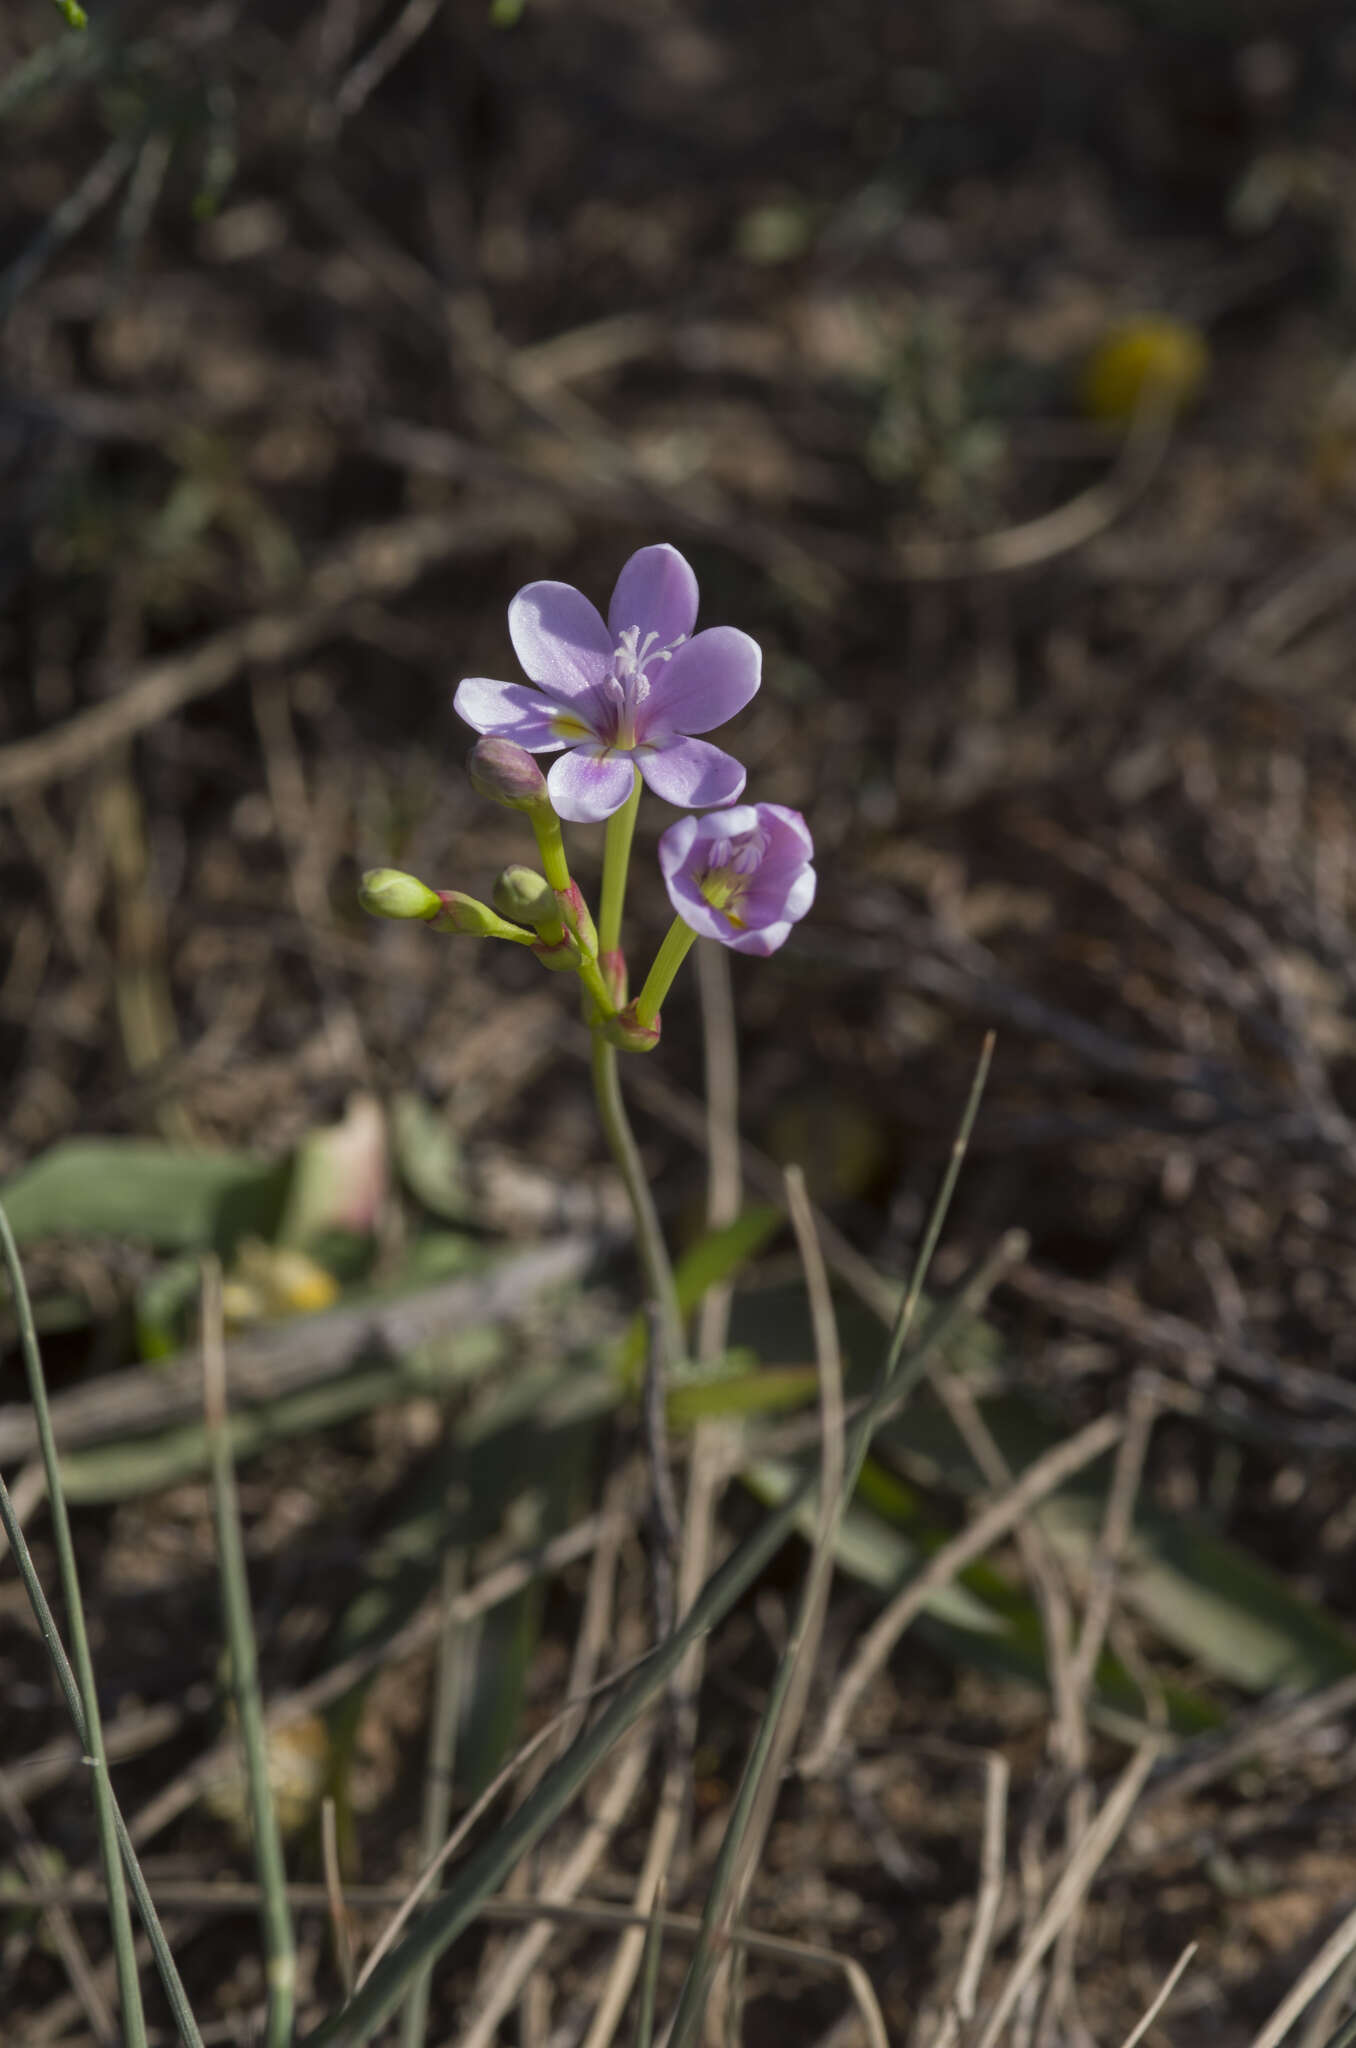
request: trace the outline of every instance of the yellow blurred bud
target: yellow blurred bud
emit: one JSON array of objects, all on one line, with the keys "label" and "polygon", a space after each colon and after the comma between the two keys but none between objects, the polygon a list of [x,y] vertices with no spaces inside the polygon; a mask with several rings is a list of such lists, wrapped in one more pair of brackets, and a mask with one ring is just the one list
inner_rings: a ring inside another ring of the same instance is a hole
[{"label": "yellow blurred bud", "polygon": [[1176,412],[1191,403],[1202,387],[1209,365],[1208,345],[1199,329],[1163,316],[1144,316],[1127,321],[1109,331],[1092,351],[1083,368],[1079,391],[1082,409],[1093,418],[1112,422],[1129,420],[1144,400],[1159,399]]}]

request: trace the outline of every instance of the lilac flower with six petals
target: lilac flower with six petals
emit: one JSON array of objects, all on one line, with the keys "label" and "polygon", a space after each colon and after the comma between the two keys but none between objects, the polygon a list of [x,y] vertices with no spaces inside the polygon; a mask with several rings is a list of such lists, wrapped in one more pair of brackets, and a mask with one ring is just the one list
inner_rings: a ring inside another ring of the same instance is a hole
[{"label": "lilac flower with six petals", "polygon": [[725,723],[750,701],[760,684],[761,652],[756,642],[735,627],[714,627],[692,636],[699,602],[696,578],[682,554],[667,544],[643,548],[630,557],[617,580],[606,624],[592,603],[571,586],[545,580],[520,589],[509,607],[509,629],[516,655],[535,687],[483,678],[463,679],[453,700],[457,713],[480,733],[509,738],[534,754],[565,750],[547,776],[550,799],[559,816],[571,822],[600,822],[621,808],[633,792],[635,767],[655,794],[678,807],[729,804],[744,788],[745,770],[732,756],[693,736]]},{"label": "lilac flower with six petals", "polygon": [[813,903],[816,887],[812,839],[800,813],[778,804],[760,803],[678,820],[661,835],[657,848],[668,894],[678,917],[700,936],[712,938],[739,952],[765,956],[777,950]]}]

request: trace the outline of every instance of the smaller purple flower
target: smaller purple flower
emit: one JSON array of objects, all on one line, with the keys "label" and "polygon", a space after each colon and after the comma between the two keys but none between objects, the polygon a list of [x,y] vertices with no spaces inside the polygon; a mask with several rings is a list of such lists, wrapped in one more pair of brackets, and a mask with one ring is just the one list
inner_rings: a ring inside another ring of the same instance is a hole
[{"label": "smaller purple flower", "polygon": [[781,805],[760,803],[679,820],[661,835],[657,850],[668,893],[677,915],[697,933],[744,953],[767,956],[779,948],[813,904],[816,887],[812,840],[802,815]]},{"label": "smaller purple flower", "polygon": [[693,736],[723,724],[752,700],[762,677],[758,643],[734,627],[714,627],[693,636],[699,594],[693,570],[677,550],[664,543],[639,550],[624,565],[611,600],[607,622],[578,590],[558,582],[537,582],[518,591],[509,608],[510,637],[522,668],[537,688],[485,678],[465,678],[457,689],[453,708],[480,733],[510,739],[534,754],[565,750],[547,776],[550,799],[560,817],[573,822],[599,822],[620,809],[632,793],[636,767],[654,793],[675,806],[700,808],[732,802],[744,788],[745,770],[732,756]]}]

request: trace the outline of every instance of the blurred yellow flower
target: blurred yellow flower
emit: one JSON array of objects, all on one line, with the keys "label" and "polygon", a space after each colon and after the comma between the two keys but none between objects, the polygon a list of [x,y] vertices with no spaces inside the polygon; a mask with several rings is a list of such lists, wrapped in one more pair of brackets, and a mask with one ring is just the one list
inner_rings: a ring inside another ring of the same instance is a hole
[{"label": "blurred yellow flower", "polygon": [[228,1326],[234,1327],[294,1315],[312,1313],[332,1305],[340,1291],[334,1275],[296,1248],[271,1246],[254,1237],[241,1242],[234,1265],[223,1286],[223,1306]]},{"label": "blurred yellow flower", "polygon": [[1152,396],[1166,401],[1174,412],[1183,408],[1197,396],[1208,371],[1210,351],[1199,329],[1163,316],[1139,316],[1110,329],[1089,355],[1081,376],[1079,394],[1083,410],[1095,419],[1110,421],[1129,420],[1143,400]]}]

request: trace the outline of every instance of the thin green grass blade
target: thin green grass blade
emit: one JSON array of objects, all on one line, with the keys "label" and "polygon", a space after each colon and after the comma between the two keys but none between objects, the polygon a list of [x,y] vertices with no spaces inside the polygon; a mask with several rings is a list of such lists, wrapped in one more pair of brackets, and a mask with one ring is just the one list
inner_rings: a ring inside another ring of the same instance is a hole
[{"label": "thin green grass blade", "polygon": [[[817,1474],[810,1472],[713,1575],[681,1623],[619,1689],[610,1706],[576,1740],[506,1824],[467,1859],[456,1880],[381,1963],[349,2004],[306,2037],[306,2048],[360,2048],[398,2006],[412,1976],[453,1942],[475,1918],[484,1902],[576,1797],[593,1771],[660,1693],[694,1641],[719,1622],[763,1571],[793,1528],[803,1504],[816,1496]],[[878,1424],[905,1398],[955,1329],[967,1323],[1004,1266],[1025,1246],[1018,1233],[1008,1236],[953,1305],[931,1319],[914,1352],[901,1358],[923,1279],[910,1286],[887,1360],[890,1369],[877,1391],[859,1413],[848,1439],[845,1491],[850,1495]],[[972,1126],[991,1042],[987,1044],[961,1129],[966,1134]],[[941,1195],[948,1201],[960,1163],[954,1156]]]},{"label": "thin green grass blade", "polygon": [[219,1266],[205,1263],[203,1294],[204,1401],[219,1570],[234,1695],[245,1762],[251,1816],[253,1853],[261,1891],[261,1926],[265,1946],[268,1998],[267,2048],[288,2048],[292,2035],[296,1982],[295,1939],[287,1896],[285,1863],[269,1773],[267,1737],[258,1674],[257,1655],[226,1408],[226,1385]]},{"label": "thin green grass blade", "polygon": [[514,1815],[467,1859],[456,1880],[382,1962],[348,2006],[306,2037],[307,2048],[360,2048],[399,2004],[411,1977],[446,1948],[476,1917],[482,1904],[571,1803],[595,1769],[660,1694],[693,1642],[718,1622],[765,1569],[793,1527],[797,1509],[816,1483],[808,1473],[800,1488],[739,1547],[709,1581],[679,1627],[658,1646],[615,1695],[610,1706],[575,1741]]},{"label": "thin green grass blade", "polygon": [[[450,1826],[457,1736],[469,1648],[468,1631],[457,1623],[452,1604],[465,1579],[465,1551],[454,1549],[445,1554],[442,1571],[444,1611],[431,1710],[423,1811],[421,1816],[419,1868],[432,1860],[445,1840]],[[426,2033],[431,1981],[431,1964],[414,1978],[400,2016],[400,2048],[422,2048]]]},{"label": "thin green grass blade", "polygon": [[[87,1753],[89,1747],[79,1688],[8,1491],[0,1477],[0,1519],[54,1667],[78,1738]],[[122,1814],[115,1797],[113,1810],[117,1837],[132,1894],[148,1936],[156,1965],[185,2048],[203,2048],[201,2036],[144,1878]]]},{"label": "thin green grass blade", "polygon": [[[922,1370],[910,1371],[904,1354],[930,1264],[945,1221],[979,1105],[992,1054],[993,1034],[986,1036],[943,1181],[935,1200],[880,1372],[877,1395],[859,1417],[844,1446],[842,1467],[833,1497],[820,1503],[820,1520],[791,1637],[783,1653],[740,1783],[707,1891],[699,1933],[669,2033],[669,2048],[688,2048],[701,2026],[716,1964],[718,1938],[727,1916],[748,1831],[762,1796],[765,1777],[777,1754],[779,1727],[800,1665],[802,1640],[827,1593],[836,1543],[866,1459],[882,1402],[888,1397],[894,1410],[915,1388]],[[817,1331],[817,1350],[822,1362],[826,1344],[836,1356],[839,1341],[832,1327],[832,1309],[826,1298],[825,1311],[831,1330],[823,1336]],[[802,1249],[812,1303],[816,1297],[809,1264],[814,1239]]]},{"label": "thin green grass blade", "polygon": [[659,1965],[661,1957],[666,1890],[662,1880],[655,1898],[653,1914],[647,1930],[641,1966],[640,1998],[634,2042],[634,2048],[652,2048]]},{"label": "thin green grass blade", "polygon": [[47,1400],[45,1381],[27,1290],[8,1216],[0,1205],[0,1239],[14,1300],[27,1379],[46,1476],[54,1539],[73,1650],[73,1662],[83,1714],[82,1738],[91,1763],[95,1811],[106,1883],[123,2030],[127,2048],[145,2048],[146,2034],[125,1876],[114,1815],[115,1805],[104,1744],[96,1685],[87,1636],[74,1549]]}]

